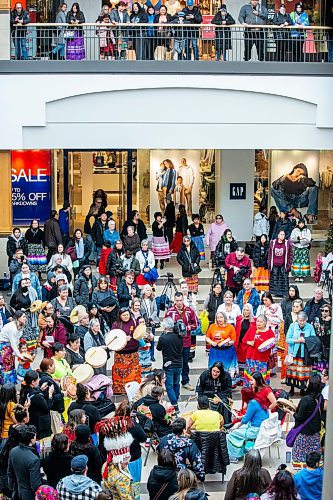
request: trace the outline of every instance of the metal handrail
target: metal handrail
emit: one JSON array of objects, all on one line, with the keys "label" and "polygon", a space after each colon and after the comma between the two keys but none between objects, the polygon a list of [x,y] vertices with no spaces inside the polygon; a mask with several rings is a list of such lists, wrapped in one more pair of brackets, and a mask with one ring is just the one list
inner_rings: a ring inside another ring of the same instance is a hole
[{"label": "metal handrail", "polygon": [[268,25],[248,25],[238,24],[226,25],[204,24],[188,24],[166,23],[113,23],[82,23],[78,24],[66,23],[31,23],[23,25],[21,24],[14,24],[15,27],[54,27],[54,26],[58,27],[62,26],[67,27],[79,27],[90,26],[99,27],[103,26],[126,27],[164,27],[168,26],[178,28],[188,29],[193,28],[211,28],[213,27],[218,29],[235,28],[250,28],[256,29],[261,28],[282,30],[286,29],[317,30],[333,30],[333,27],[323,26],[300,26],[294,25],[282,26],[270,24]]}]

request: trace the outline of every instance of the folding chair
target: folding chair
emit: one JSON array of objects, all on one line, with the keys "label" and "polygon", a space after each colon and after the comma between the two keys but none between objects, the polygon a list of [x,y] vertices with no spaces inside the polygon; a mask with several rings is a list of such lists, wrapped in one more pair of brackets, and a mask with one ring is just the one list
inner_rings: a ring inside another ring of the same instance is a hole
[{"label": "folding chair", "polygon": [[129,403],[132,403],[135,396],[140,386],[140,384],[136,381],[131,381],[133,382],[128,382],[125,386],[126,395],[127,395]]}]

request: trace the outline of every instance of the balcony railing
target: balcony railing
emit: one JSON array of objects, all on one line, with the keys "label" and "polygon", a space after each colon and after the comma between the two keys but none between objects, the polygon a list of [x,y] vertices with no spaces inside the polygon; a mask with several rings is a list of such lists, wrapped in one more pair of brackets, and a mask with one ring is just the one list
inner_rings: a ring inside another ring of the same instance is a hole
[{"label": "balcony railing", "polygon": [[108,24],[88,23],[79,25],[57,24],[30,24],[24,27],[14,26],[11,33],[11,59],[22,60],[60,60],[73,61],[84,60],[97,61],[128,60],[192,60],[229,62],[254,61],[305,62],[332,62],[333,40],[333,30],[327,27],[317,26],[304,27],[288,26],[282,27],[270,25],[264,26],[245,26],[240,25],[220,26],[209,24],[194,25],[174,24]]}]

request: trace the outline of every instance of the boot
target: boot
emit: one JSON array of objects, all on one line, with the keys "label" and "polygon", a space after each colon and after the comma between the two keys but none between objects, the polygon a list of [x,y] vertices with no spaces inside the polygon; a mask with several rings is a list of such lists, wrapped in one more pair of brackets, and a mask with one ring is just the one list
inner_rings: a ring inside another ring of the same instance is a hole
[{"label": "boot", "polygon": [[163,269],[164,267],[164,262],[165,261],[161,260],[160,267],[160,269]]}]

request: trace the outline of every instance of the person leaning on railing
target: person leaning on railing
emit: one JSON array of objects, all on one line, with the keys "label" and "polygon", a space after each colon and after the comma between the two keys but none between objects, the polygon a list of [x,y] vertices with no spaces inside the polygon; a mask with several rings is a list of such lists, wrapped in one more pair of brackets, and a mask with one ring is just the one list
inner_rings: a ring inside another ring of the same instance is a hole
[{"label": "person leaning on railing", "polygon": [[211,22],[212,24],[223,27],[221,28],[215,29],[215,35],[216,39],[215,43],[216,53],[216,60],[219,61],[222,54],[222,60],[226,62],[226,51],[232,49],[231,34],[231,30],[225,26],[236,24],[234,18],[227,12],[227,8],[225,4],[222,4],[219,10],[214,17]]},{"label": "person leaning on railing", "polygon": [[[120,1],[112,11],[110,15],[111,20],[114,25],[121,24],[130,24],[130,18],[126,10],[127,5],[124,1]],[[116,59],[126,59],[127,39],[125,36],[126,31],[123,27],[119,27],[116,32],[116,44],[117,48],[116,53]]]},{"label": "person leaning on railing", "polygon": [[[137,61],[146,59],[148,54],[146,38],[146,27],[139,27],[131,28],[130,35],[132,39],[133,47],[135,51]],[[148,22],[148,17],[145,11],[138,2],[134,2],[132,6],[132,10],[130,16],[130,20],[131,24],[136,24],[136,25]]]},{"label": "person leaning on railing", "polygon": [[85,52],[84,35],[83,28],[78,26],[85,23],[85,17],[83,11],[80,10],[79,4],[75,1],[66,16],[66,22],[72,26],[65,31],[64,36],[67,40],[66,51],[66,59],[71,60],[80,60],[85,59]]},{"label": "person leaning on railing", "polygon": [[241,24],[245,27],[244,34],[244,61],[248,61],[251,60],[251,53],[253,45],[255,45],[257,51],[259,61],[265,61],[265,33],[263,29],[257,28],[253,28],[247,29],[247,26],[255,26],[266,25],[268,20],[268,12],[265,6],[259,4],[259,0],[251,0],[250,3],[241,7],[238,19]]},{"label": "person leaning on railing", "polygon": [[[191,61],[191,47],[192,47],[194,58],[194,60],[199,60],[199,49],[198,45],[199,33],[199,28],[192,27],[186,30],[186,59]],[[185,14],[185,19],[191,23],[189,24],[202,24],[202,15],[200,11],[199,7],[194,5],[194,0],[187,0],[187,6],[182,10]]]},{"label": "person leaning on railing", "polygon": [[288,43],[290,39],[290,30],[282,29],[283,27],[292,25],[293,23],[290,16],[286,11],[286,8],[284,4],[282,4],[279,9],[279,11],[275,13],[272,23],[277,26],[280,26],[281,30],[275,29],[273,30],[276,46],[276,61],[286,61],[286,58],[288,50]]},{"label": "person leaning on railing", "polygon": [[[303,52],[303,47],[304,41],[306,37],[306,30],[297,29],[295,30],[291,30],[292,46],[293,57],[292,60],[294,62],[301,62],[304,57]],[[299,28],[303,26],[309,26],[309,19],[307,14],[304,10],[303,4],[299,2],[295,4],[295,10],[290,14],[291,20],[293,25]]]},{"label": "person leaning on railing", "polygon": [[11,12],[10,21],[11,29],[11,33],[14,41],[16,58],[18,60],[28,60],[28,53],[26,45],[27,28],[26,26],[30,23],[30,19],[28,11],[23,8],[21,3],[17,2],[14,8]]},{"label": "person leaning on railing", "polygon": [[[65,27],[61,26],[56,29],[56,33],[54,37],[54,41],[55,45],[50,54],[50,59],[54,59],[65,60],[65,50],[66,42],[64,37]],[[67,23],[66,13],[67,9],[67,3],[61,3],[58,10],[55,21],[56,24],[63,24]]]}]

